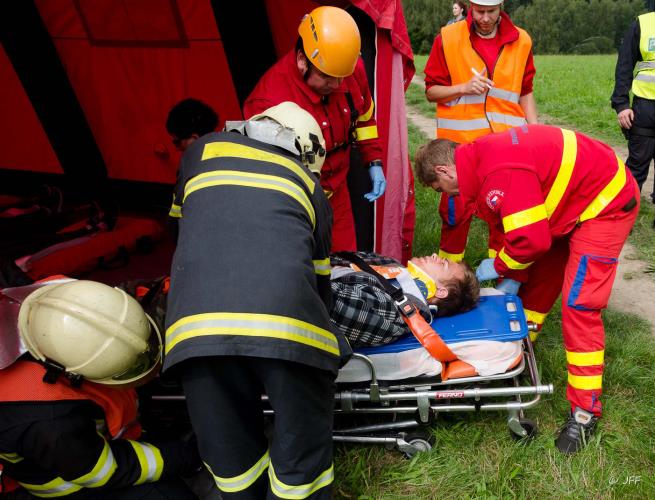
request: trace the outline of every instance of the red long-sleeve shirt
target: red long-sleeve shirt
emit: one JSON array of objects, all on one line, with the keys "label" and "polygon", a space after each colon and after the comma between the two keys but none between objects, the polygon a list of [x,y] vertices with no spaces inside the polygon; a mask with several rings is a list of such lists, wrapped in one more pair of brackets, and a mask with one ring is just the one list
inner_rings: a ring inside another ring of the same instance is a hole
[{"label": "red long-sleeve shirt", "polygon": [[321,172],[321,184],[324,189],[333,191],[345,181],[349,164],[349,147],[343,147],[351,140],[351,127],[352,123],[351,108],[347,95],[349,92],[358,115],[355,126],[357,130],[373,131],[376,137],[357,141],[364,165],[368,165],[371,160],[382,160],[382,149],[377,133],[373,101],[370,92],[363,62],[360,57],[353,75],[344,78],[341,86],[327,96],[323,96],[313,91],[303,79],[297,68],[295,50],[292,50],[280,59],[260,80],[244,104],[244,117],[248,118],[284,101],[293,101],[313,115],[320,126],[326,142],[327,156]]},{"label": "red long-sleeve shirt", "polygon": [[455,158],[461,201],[476,210],[478,215],[491,225],[502,226],[504,231],[503,246],[493,264],[500,275],[524,281],[527,268],[550,248],[552,241],[565,235],[575,228],[581,216],[602,191],[608,201],[596,215],[603,216],[616,212],[626,205],[635,194],[635,185],[631,175],[609,146],[584,135],[545,125],[527,125],[499,134],[491,134],[467,145],[461,145],[456,149]]}]

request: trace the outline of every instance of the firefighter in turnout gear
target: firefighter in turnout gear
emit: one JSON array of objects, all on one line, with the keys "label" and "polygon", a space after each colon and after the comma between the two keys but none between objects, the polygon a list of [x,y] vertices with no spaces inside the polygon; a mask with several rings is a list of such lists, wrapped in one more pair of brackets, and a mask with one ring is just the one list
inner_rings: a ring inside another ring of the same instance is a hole
[{"label": "firefighter in turnout gear", "polygon": [[[545,125],[527,125],[483,137],[470,144],[457,146],[453,141],[439,139],[425,145],[417,154],[416,163],[417,175],[424,184],[438,191],[461,198],[461,202],[477,211],[483,219],[504,233],[503,244],[495,258],[482,261],[476,273],[481,280],[503,278],[500,289],[521,295],[538,291],[551,302],[542,301],[539,312],[545,315],[550,309],[560,287],[562,298],[562,329],[568,369],[567,397],[573,412],[557,438],[557,446],[562,452],[573,453],[583,446],[601,414],[601,396],[604,359],[604,331],[601,312],[607,305],[616,272],[618,256],[639,211],[639,192],[634,178],[609,146],[578,133]],[[536,309],[527,299],[526,307]]]},{"label": "firefighter in turnout gear", "polygon": [[[426,98],[437,105],[436,137],[464,144],[490,133],[501,132],[515,126],[537,122],[537,110],[533,92],[533,80],[536,72],[533,61],[532,42],[528,33],[514,24],[508,15],[502,11],[503,0],[472,0],[466,21],[445,26],[435,38],[425,69]],[[442,225],[439,247],[439,256],[457,261],[463,259],[472,213],[455,198],[442,194],[439,209]],[[493,256],[502,242],[502,233],[498,234],[490,227],[489,256]]]},{"label": "firefighter in turnout gear", "polygon": [[351,149],[353,145],[359,150],[362,163],[367,167],[372,186],[371,191],[363,196],[371,203],[384,194],[386,184],[382,162],[383,154],[376,123],[374,103],[370,92],[363,61],[359,55],[361,43],[359,30],[353,18],[345,10],[330,6],[320,6],[305,16],[298,29],[299,35],[295,49],[283,56],[260,80],[244,104],[244,116],[248,118],[283,101],[292,101],[310,113],[318,123],[326,143],[327,157],[321,171],[320,184],[327,194],[334,214],[332,252],[357,250],[355,226],[347,180],[351,159]]},{"label": "firefighter in turnout gear", "polygon": [[[155,375],[161,359],[162,342],[159,334],[136,300],[119,290],[97,282],[56,279],[48,282],[0,290],[0,456],[2,491],[8,499],[38,498],[113,499],[190,499],[196,497],[177,475],[194,472],[202,465],[195,444],[179,439],[161,442],[139,440],[141,429],[137,419],[137,395],[132,387]],[[16,489],[8,493],[10,480]]]},{"label": "firefighter in turnout gear", "polygon": [[[198,437],[200,453],[224,498],[330,498],[333,478],[332,452],[333,384],[341,360],[349,349],[342,336],[332,330],[328,311],[331,299],[329,254],[331,227],[331,209],[317,178],[325,157],[324,139],[314,117],[292,102],[284,102],[247,121],[226,123],[226,132],[205,134],[192,144],[182,157],[172,214],[178,217],[179,234],[172,266],[166,328],[164,369],[180,374],[193,427]],[[276,415],[271,443],[265,436],[262,398],[265,392]]]}]

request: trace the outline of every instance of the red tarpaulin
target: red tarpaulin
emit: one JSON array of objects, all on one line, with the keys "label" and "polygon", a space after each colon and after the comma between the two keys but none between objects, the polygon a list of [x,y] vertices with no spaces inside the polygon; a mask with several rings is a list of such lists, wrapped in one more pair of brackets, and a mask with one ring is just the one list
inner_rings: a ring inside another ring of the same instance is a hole
[{"label": "red tarpaulin", "polygon": [[[64,84],[69,85],[81,111],[82,121],[95,142],[109,179],[170,184],[174,182],[179,156],[172,146],[164,127],[167,112],[175,102],[190,96],[202,99],[216,109],[222,121],[241,118],[239,99],[244,91],[234,85],[235,65],[251,65],[260,52],[255,50],[239,61],[230,60],[217,23],[222,3],[200,0],[35,0],[36,7],[65,73]],[[408,257],[413,227],[413,189],[407,151],[406,123],[403,94],[413,75],[412,55],[400,0],[353,0],[326,2],[346,8],[350,3],[365,12],[375,24],[375,92],[378,129],[385,148],[388,189],[383,201],[377,203],[375,238],[377,250],[397,258]],[[4,50],[0,50],[0,77],[4,89],[0,96],[0,169],[53,173],[67,171],[66,162],[47,133],[53,127],[43,127],[29,94]],[[265,14],[278,56],[290,49],[295,42],[300,18],[319,4],[308,0],[263,0]],[[251,21],[243,17],[243,30],[238,30],[240,40],[233,41],[246,47]],[[61,115],[54,127],[67,127],[67,117]],[[83,171],[85,158],[75,158],[77,171]]]}]

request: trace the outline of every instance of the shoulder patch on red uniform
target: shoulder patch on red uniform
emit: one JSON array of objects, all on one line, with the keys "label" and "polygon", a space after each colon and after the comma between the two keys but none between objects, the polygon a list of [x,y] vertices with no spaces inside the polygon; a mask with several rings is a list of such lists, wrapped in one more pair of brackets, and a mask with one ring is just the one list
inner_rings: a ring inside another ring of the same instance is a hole
[{"label": "shoulder patch on red uniform", "polygon": [[486,203],[490,210],[496,211],[502,202],[505,193],[501,190],[493,189],[488,192],[485,198]]}]

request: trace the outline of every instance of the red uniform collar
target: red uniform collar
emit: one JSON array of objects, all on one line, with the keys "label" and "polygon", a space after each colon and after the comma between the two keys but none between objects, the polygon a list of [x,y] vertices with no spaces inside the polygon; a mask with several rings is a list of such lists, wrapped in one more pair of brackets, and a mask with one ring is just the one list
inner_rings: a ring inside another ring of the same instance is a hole
[{"label": "red uniform collar", "polygon": [[[509,17],[503,10],[500,14],[502,20],[500,22],[498,26],[498,31],[496,37],[498,37],[501,45],[504,45],[516,41],[519,36],[518,30]],[[472,12],[467,13],[466,21],[472,36],[475,32],[473,26]]]},{"label": "red uniform collar", "polygon": [[[321,100],[323,96],[313,91],[307,84],[298,70],[296,62],[296,53],[295,49],[285,55],[285,61],[286,71],[290,79],[293,83],[309,100],[313,104],[318,104]],[[340,86],[332,93],[339,92],[344,92],[344,82],[342,82]]]}]

